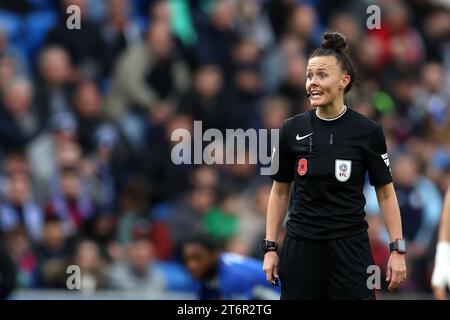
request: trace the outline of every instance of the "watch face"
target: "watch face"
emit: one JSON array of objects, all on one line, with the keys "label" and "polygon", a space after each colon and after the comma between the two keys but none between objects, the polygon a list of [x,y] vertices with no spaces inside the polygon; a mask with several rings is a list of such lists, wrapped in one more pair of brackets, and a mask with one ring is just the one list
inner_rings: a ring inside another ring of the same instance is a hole
[{"label": "watch face", "polygon": [[401,253],[406,253],[406,242],[403,240],[397,240],[391,243],[390,244],[390,251],[397,251]]},{"label": "watch face", "polygon": [[406,246],[405,241],[398,241],[398,250],[400,251],[404,251],[402,252],[406,251]]}]

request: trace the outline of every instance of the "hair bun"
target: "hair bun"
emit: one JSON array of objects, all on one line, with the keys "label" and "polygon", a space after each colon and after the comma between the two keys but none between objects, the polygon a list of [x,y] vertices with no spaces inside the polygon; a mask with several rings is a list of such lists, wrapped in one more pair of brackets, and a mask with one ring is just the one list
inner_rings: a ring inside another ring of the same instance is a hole
[{"label": "hair bun", "polygon": [[338,52],[342,52],[346,47],[347,49],[347,42],[345,36],[338,32],[326,32],[323,36],[323,40],[321,46],[322,48],[326,49],[330,49]]}]

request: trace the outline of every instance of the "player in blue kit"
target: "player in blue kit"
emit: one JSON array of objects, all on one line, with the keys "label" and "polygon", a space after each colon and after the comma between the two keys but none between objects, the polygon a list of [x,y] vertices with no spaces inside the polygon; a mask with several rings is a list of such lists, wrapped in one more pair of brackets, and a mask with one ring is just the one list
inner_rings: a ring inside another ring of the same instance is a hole
[{"label": "player in blue kit", "polygon": [[267,282],[264,273],[261,272],[262,266],[262,261],[232,253],[224,253],[219,250],[213,239],[205,235],[197,235],[186,242],[183,246],[183,257],[187,268],[193,277],[197,281],[199,299],[206,300],[228,299],[235,300],[274,299],[279,299],[280,293],[279,286]]}]

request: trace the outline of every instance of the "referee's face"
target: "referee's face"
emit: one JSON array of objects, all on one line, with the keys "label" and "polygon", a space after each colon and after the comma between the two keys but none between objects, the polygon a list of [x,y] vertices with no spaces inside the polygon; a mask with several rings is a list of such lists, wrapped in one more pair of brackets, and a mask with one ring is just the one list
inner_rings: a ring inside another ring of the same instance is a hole
[{"label": "referee's face", "polygon": [[341,100],[343,100],[345,86],[348,84],[349,76],[344,73],[340,65],[334,56],[317,56],[309,59],[305,77],[307,78],[305,87],[310,99],[311,106],[315,107],[332,105]]}]

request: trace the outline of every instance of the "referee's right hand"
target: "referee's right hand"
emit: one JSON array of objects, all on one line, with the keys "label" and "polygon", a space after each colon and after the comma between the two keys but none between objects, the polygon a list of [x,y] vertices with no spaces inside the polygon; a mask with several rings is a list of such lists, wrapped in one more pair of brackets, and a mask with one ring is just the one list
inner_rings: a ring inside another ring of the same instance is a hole
[{"label": "referee's right hand", "polygon": [[279,260],[277,252],[273,251],[271,251],[266,253],[264,257],[263,270],[265,272],[267,281],[271,283],[274,279],[275,278],[279,279],[278,272],[278,266]]}]

